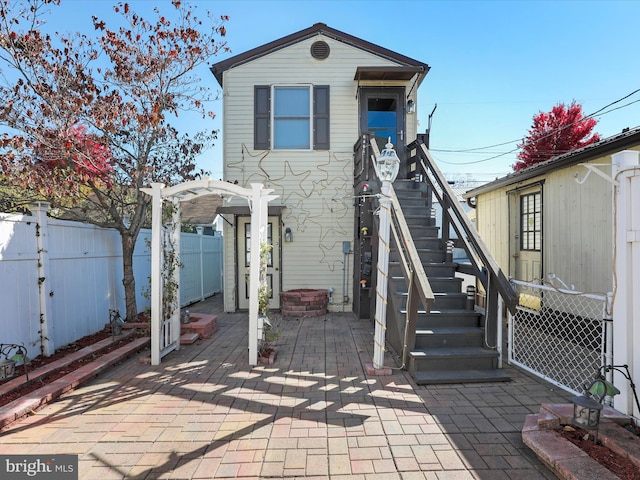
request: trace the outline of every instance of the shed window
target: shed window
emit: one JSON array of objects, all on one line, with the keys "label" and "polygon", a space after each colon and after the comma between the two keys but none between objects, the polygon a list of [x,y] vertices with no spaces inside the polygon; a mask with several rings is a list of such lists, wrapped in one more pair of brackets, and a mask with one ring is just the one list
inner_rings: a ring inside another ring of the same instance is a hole
[{"label": "shed window", "polygon": [[541,251],[542,228],[541,215],[542,217],[541,202],[541,192],[536,192],[520,196],[520,204],[521,220],[520,224],[521,236],[521,250]]},{"label": "shed window", "polygon": [[272,149],[319,150],[329,149],[329,86],[256,86],[254,96],[254,148],[258,150]]}]

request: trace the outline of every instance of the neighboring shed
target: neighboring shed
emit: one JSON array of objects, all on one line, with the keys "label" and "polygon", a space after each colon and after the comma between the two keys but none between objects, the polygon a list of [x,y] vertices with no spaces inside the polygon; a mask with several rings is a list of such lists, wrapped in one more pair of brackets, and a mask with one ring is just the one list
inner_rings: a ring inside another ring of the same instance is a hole
[{"label": "neighboring shed", "polygon": [[543,279],[552,274],[577,290],[588,292],[610,292],[612,288],[612,262],[613,220],[612,183],[600,175],[592,175],[585,181],[586,176],[593,168],[607,177],[611,176],[611,155],[624,150],[640,150],[640,127],[636,127],[593,144],[508,175],[465,193],[464,198],[475,206],[477,229],[502,269],[515,279],[527,281]]}]

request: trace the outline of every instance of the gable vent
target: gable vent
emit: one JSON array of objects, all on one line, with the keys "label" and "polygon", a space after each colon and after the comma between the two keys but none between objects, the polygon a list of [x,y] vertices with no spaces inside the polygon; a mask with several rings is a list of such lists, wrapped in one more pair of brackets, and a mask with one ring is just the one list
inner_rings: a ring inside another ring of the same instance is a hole
[{"label": "gable vent", "polygon": [[312,57],[319,60],[323,60],[328,58],[330,52],[330,48],[328,44],[324,41],[315,41],[312,45],[310,50]]}]

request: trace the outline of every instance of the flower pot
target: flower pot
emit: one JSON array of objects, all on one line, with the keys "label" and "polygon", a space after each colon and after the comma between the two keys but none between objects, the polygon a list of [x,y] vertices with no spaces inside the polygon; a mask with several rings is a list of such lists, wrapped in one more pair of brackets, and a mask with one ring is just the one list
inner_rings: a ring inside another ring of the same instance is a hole
[{"label": "flower pot", "polygon": [[273,348],[269,348],[259,352],[258,361],[261,364],[273,364],[275,361],[277,357],[277,350]]}]

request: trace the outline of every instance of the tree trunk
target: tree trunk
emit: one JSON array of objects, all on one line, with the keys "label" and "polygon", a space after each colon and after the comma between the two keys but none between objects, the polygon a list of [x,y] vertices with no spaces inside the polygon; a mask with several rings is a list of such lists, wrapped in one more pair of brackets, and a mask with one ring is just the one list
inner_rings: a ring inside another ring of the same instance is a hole
[{"label": "tree trunk", "polygon": [[135,281],[133,269],[133,256],[135,244],[135,238],[127,233],[121,233],[123,264],[123,273],[124,271],[123,284],[125,293],[126,311],[126,320],[131,322],[136,321],[138,313],[137,309]]}]

